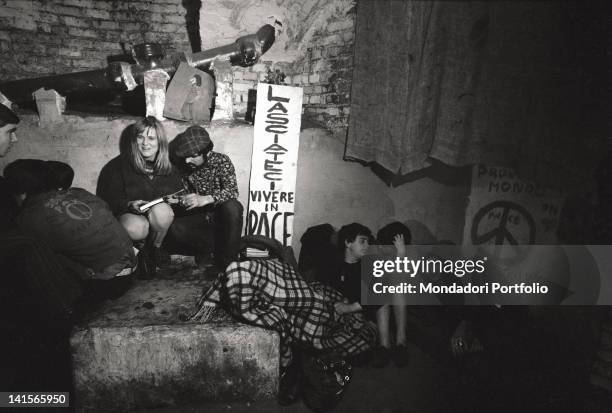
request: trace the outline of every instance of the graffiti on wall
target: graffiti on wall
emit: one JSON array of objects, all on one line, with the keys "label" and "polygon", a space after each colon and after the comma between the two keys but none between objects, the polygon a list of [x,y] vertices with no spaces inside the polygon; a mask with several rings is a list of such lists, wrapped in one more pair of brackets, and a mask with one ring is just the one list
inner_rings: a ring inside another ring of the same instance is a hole
[{"label": "graffiti on wall", "polygon": [[464,243],[471,245],[521,245],[537,243],[541,244],[546,243],[552,244],[556,242],[556,231],[563,199],[561,194],[542,187],[535,183],[522,181],[513,170],[509,168],[475,165],[472,172],[472,184],[470,198],[466,214],[466,223],[464,231]]}]

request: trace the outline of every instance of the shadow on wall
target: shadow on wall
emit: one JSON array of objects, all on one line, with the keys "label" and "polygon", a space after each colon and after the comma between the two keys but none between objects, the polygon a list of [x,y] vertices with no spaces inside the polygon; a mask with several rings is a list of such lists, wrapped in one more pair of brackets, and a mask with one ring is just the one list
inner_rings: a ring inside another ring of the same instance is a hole
[{"label": "shadow on wall", "polygon": [[410,219],[402,222],[409,228],[411,235],[411,244],[416,245],[428,245],[435,244],[437,241],[436,237],[432,234],[431,230],[424,224],[419,221]]},{"label": "shadow on wall", "polygon": [[402,185],[420,180],[424,178],[429,178],[441,184],[452,186],[460,186],[469,187],[471,174],[471,165],[460,167],[455,167],[447,165],[437,160],[431,159],[431,166],[423,169],[406,174],[394,173],[375,163],[370,165],[372,172],[378,176],[387,186],[394,187],[398,187]]}]

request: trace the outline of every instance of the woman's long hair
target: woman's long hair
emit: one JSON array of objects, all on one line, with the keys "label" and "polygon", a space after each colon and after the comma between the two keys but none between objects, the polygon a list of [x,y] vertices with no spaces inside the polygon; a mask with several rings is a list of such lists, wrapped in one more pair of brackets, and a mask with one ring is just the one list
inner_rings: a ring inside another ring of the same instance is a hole
[{"label": "woman's long hair", "polygon": [[166,175],[170,174],[172,167],[169,155],[169,144],[162,124],[154,116],[149,116],[141,120],[128,126],[123,132],[121,138],[121,148],[129,160],[132,167],[137,171],[144,174],[151,173],[151,169],[147,165],[146,161],[140,152],[137,141],[138,136],[143,135],[148,128],[153,128],[156,132],[158,143],[158,152],[154,161],[152,174],[157,175]]}]

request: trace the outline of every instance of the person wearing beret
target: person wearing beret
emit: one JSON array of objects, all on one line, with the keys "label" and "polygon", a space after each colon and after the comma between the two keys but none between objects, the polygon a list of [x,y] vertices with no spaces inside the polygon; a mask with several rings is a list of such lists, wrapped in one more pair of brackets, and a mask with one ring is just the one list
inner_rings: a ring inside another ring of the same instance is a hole
[{"label": "person wearing beret", "polygon": [[195,125],[189,127],[177,136],[170,144],[170,154],[172,162],[183,171],[183,183],[188,194],[181,197],[181,205],[188,211],[199,212],[192,216],[192,220],[204,221],[206,226],[211,227],[212,231],[207,232],[208,236],[213,238],[209,243],[213,245],[214,253],[215,271],[224,271],[227,266],[238,257],[243,217],[243,206],[238,200],[238,190],[234,166],[227,155],[213,151],[213,144],[208,133],[203,127]]}]

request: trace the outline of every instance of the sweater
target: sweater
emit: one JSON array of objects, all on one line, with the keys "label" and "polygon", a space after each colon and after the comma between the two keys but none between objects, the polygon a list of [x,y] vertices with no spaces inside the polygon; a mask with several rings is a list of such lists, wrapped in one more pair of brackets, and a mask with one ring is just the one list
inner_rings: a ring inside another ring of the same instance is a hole
[{"label": "sweater", "polygon": [[54,190],[29,197],[17,218],[17,224],[24,232],[32,235],[48,244],[53,251],[64,256],[90,270],[92,276],[126,256],[131,254],[132,248],[132,243],[126,231],[115,218],[104,201],[84,189],[72,188],[68,190]]},{"label": "sweater", "polygon": [[138,200],[150,201],[178,191],[183,188],[181,175],[177,169],[173,168],[169,175],[154,175],[150,177],[145,174],[136,171],[131,165],[127,157],[120,155],[107,163],[103,168],[98,179],[97,189],[96,194],[108,203],[112,212],[116,217],[128,212],[127,202]]}]

